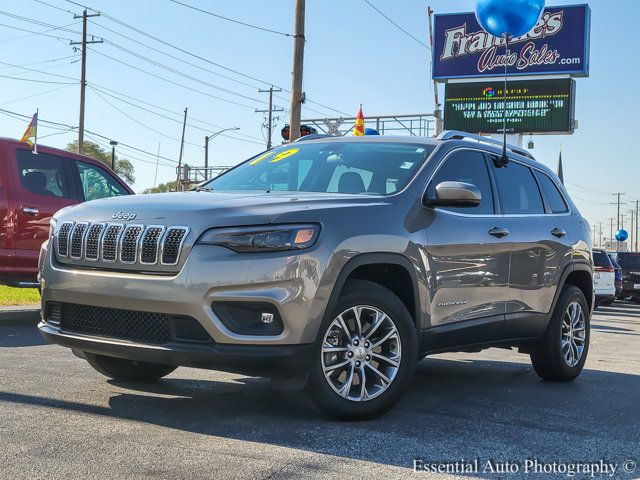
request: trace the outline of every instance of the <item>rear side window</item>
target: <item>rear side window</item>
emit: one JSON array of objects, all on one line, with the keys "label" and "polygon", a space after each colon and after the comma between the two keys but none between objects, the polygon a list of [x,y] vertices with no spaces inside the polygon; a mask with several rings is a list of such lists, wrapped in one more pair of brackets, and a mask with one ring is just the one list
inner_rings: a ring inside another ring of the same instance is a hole
[{"label": "rear side window", "polygon": [[482,196],[480,205],[476,207],[464,208],[446,207],[445,210],[468,214],[491,214],[495,213],[494,209],[492,188],[484,154],[476,151],[465,151],[457,151],[448,157],[435,175],[429,187],[429,195],[434,197],[436,186],[440,183],[446,181],[456,181],[468,183],[475,185],[480,191]]},{"label": "rear side window", "polygon": [[608,256],[605,252],[596,250],[594,250],[593,253],[594,265],[597,267],[611,267],[612,265],[610,260]]},{"label": "rear side window", "polygon": [[536,171],[536,177],[549,205],[551,212],[555,214],[564,213],[568,212],[568,207],[562,195],[555,184],[546,174]]},{"label": "rear side window", "polygon": [[78,161],[77,164],[85,200],[93,200],[108,197],[120,196],[128,193],[122,185],[118,182],[105,170],[85,162]]},{"label": "rear side window", "polygon": [[505,167],[493,169],[501,202],[503,214],[544,214],[544,207],[541,195],[537,184],[530,168],[516,162],[510,161]]},{"label": "rear side window", "polygon": [[622,268],[627,269],[636,269],[640,270],[640,253],[618,253],[617,258],[618,262]]},{"label": "rear side window", "polygon": [[68,160],[63,157],[42,153],[34,154],[29,150],[17,149],[16,156],[19,178],[21,184],[24,189],[37,195],[63,198],[76,199],[72,188],[72,183],[69,178],[65,165]]}]

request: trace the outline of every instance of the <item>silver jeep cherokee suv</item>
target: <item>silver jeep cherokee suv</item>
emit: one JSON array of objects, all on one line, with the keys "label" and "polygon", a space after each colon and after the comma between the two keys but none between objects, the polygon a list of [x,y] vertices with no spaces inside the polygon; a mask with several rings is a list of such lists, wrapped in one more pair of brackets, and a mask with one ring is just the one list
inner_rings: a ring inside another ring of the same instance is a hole
[{"label": "silver jeep cherokee suv", "polygon": [[389,410],[410,384],[417,361],[428,354],[449,351],[475,352],[488,347],[514,347],[530,355],[535,371],[545,380],[570,381],[581,372],[587,356],[593,296],[591,244],[588,226],[555,175],[525,152],[510,147],[507,167],[497,167],[501,149],[482,138],[448,131],[437,139],[409,137],[353,137],[309,139],[272,149],[245,162],[191,192],[123,197],[93,201],[59,211],[52,221],[52,236],[41,252],[40,273],[43,309],[39,330],[49,341],[68,347],[106,377],[130,381],[153,381],[183,366],[270,376],[282,387],[305,386],[320,410],[339,418],[369,418]]}]

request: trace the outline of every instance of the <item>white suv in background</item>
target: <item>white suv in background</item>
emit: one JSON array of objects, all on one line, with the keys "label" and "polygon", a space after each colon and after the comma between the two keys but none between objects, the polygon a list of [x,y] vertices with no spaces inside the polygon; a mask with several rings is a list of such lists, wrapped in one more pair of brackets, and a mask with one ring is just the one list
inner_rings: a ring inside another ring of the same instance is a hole
[{"label": "white suv in background", "polygon": [[615,269],[610,259],[605,250],[599,249],[593,249],[594,271],[594,288],[595,292],[596,306],[600,306],[602,304],[615,299]]}]

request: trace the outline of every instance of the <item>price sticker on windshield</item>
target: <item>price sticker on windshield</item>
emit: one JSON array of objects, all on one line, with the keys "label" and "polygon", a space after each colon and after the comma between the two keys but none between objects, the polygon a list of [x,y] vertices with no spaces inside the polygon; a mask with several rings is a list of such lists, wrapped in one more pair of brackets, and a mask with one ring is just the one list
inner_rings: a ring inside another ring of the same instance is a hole
[{"label": "price sticker on windshield", "polygon": [[280,161],[295,154],[299,151],[299,148],[292,148],[287,150],[286,150],[279,153],[271,160],[270,159],[270,163],[275,163]]}]

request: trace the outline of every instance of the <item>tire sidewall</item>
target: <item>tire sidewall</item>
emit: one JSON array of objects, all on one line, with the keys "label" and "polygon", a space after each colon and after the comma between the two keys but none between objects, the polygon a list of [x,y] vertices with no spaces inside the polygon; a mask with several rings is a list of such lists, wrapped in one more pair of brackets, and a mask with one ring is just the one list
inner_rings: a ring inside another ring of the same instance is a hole
[{"label": "tire sidewall", "polygon": [[[307,391],[312,399],[321,409],[335,418],[344,419],[365,419],[375,417],[389,410],[400,398],[414,374],[417,358],[417,336],[413,320],[406,307],[394,293],[375,283],[362,281],[347,284],[334,309],[326,314],[317,335],[313,353],[313,358]],[[332,389],[324,376],[321,359],[321,347],[328,328],[337,315],[356,305],[367,305],[378,308],[388,316],[396,326],[401,344],[401,360],[399,369],[390,387],[380,395],[370,400],[359,402],[345,399]]]},{"label": "tire sidewall", "polygon": [[[548,340],[552,346],[557,358],[554,359],[563,376],[573,378],[577,377],[582,370],[586,361],[589,349],[590,339],[590,318],[589,309],[585,298],[582,292],[576,287],[571,287],[566,290],[561,297],[553,316],[548,333],[550,337]],[[564,315],[569,304],[577,300],[582,307],[585,318],[585,345],[581,359],[576,365],[572,367],[567,364],[562,353],[562,324]]]}]

